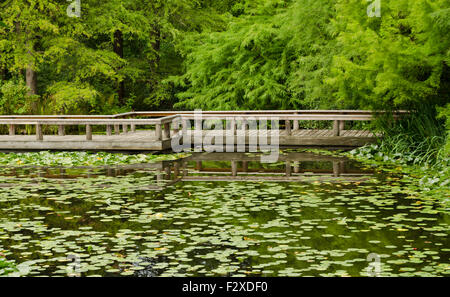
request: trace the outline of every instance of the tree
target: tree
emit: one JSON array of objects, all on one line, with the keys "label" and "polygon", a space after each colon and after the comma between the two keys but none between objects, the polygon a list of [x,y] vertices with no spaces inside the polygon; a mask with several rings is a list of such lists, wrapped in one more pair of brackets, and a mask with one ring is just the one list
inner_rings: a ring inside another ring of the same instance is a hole
[{"label": "tree", "polygon": [[338,42],[342,50],[335,56],[332,69],[333,73],[328,82],[337,89],[333,97],[344,102],[348,102],[354,107],[361,107],[378,109],[391,107],[396,108],[407,108],[419,104],[441,104],[448,102],[449,74],[448,54],[450,45],[449,24],[449,2],[444,0],[431,2],[426,0],[410,1],[405,0],[395,1],[383,1],[382,9],[380,18],[370,18],[365,14],[366,4],[359,1],[338,1],[336,27],[339,31]]}]

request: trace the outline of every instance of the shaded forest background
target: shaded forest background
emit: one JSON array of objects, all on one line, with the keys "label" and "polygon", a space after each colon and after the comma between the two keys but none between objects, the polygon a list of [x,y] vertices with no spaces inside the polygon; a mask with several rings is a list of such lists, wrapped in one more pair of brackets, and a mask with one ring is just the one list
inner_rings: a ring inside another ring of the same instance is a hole
[{"label": "shaded forest background", "polygon": [[446,0],[381,0],[381,17],[368,17],[367,8],[370,2],[357,0],[150,0],[99,1],[81,0],[81,18],[69,18],[66,12],[69,3],[65,0],[11,0],[2,2],[0,14],[0,109],[2,114],[39,113],[43,114],[110,113],[134,110],[189,109],[375,109],[398,108],[409,109],[422,104],[443,107],[449,102],[450,68],[450,2]]}]

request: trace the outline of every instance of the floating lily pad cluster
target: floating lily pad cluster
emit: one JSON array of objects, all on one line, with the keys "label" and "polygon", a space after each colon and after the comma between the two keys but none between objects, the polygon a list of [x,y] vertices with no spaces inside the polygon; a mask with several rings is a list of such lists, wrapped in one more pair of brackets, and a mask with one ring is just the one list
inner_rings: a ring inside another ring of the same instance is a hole
[{"label": "floating lily pad cluster", "polygon": [[40,166],[62,166],[66,167],[77,166],[92,166],[107,165],[130,164],[154,162],[165,160],[173,160],[181,158],[187,155],[182,153],[178,154],[162,154],[158,155],[154,154],[116,154],[104,152],[95,153],[85,152],[55,152],[44,151],[40,152],[18,153],[0,153],[0,165],[17,166],[31,165]]}]

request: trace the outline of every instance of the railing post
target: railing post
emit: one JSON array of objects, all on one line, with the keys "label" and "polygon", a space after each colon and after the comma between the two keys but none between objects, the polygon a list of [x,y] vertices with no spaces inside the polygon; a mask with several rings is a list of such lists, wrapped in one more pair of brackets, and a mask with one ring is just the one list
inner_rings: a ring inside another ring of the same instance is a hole
[{"label": "railing post", "polygon": [[291,124],[290,120],[285,120],[285,122],[286,132],[288,136],[291,136],[292,132],[291,134]]},{"label": "railing post", "polygon": [[232,118],[230,126],[231,134],[232,135],[236,135],[236,119],[234,118]]},{"label": "railing post", "polygon": [[190,123],[189,122],[190,120],[188,119],[184,119],[186,120],[182,120],[182,133],[183,135],[187,135],[187,129]]},{"label": "railing post", "polygon": [[86,126],[86,139],[87,141],[91,141],[92,139],[92,126],[88,124]]},{"label": "railing post", "polygon": [[339,120],[339,128],[340,132],[344,130],[345,130],[345,120],[341,120],[340,122]]},{"label": "railing post", "polygon": [[131,124],[131,132],[134,133],[136,132],[136,124]]},{"label": "railing post", "polygon": [[294,120],[293,123],[293,129],[294,131],[299,130],[299,121],[298,120]]},{"label": "railing post", "polygon": [[65,136],[65,126],[63,125],[59,125],[58,128],[58,135],[61,136]]},{"label": "railing post", "polygon": [[170,123],[164,123],[163,139],[166,140],[166,139],[170,139]]},{"label": "railing post", "polygon": [[14,136],[15,134],[15,125],[11,124],[9,126],[9,134],[10,136]]},{"label": "railing post", "polygon": [[176,135],[179,133],[179,127],[180,123],[178,119],[177,119],[173,121],[172,124],[173,130],[173,134]]},{"label": "railing post", "polygon": [[119,135],[120,133],[120,125],[116,124],[115,123],[114,128],[115,135]]},{"label": "railing post", "polygon": [[155,128],[155,132],[157,140],[162,140],[162,137],[161,124],[156,124]]},{"label": "railing post", "polygon": [[106,125],[106,132],[107,136],[111,136],[112,134],[112,129],[111,125]]},{"label": "railing post", "polygon": [[339,122],[338,120],[334,120],[333,123],[333,135],[336,136],[340,136],[340,129]]},{"label": "railing post", "polygon": [[36,123],[36,140],[39,141],[43,141],[43,136],[42,125],[40,123]]},{"label": "railing post", "polygon": [[128,133],[128,125],[127,124],[123,124],[123,133],[126,134]]}]

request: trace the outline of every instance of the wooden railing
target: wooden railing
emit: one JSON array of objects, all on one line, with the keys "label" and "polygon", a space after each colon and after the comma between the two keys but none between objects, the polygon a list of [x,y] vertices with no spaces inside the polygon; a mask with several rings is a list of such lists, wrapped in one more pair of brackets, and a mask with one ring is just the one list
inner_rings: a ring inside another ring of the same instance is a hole
[{"label": "wooden railing", "polygon": [[[299,130],[299,121],[333,121],[333,136],[340,136],[341,131],[345,129],[345,121],[369,121],[374,119],[374,115],[369,113],[365,114],[350,114],[346,115],[342,114],[285,114],[281,113],[276,115],[270,114],[264,114],[262,115],[253,113],[248,115],[240,114],[222,114],[202,113],[201,117],[202,121],[212,119],[226,121],[230,123],[226,130],[236,131],[238,126],[240,126],[241,130],[246,130],[250,128],[249,121],[268,121],[275,120],[284,122],[285,131],[288,136],[292,135],[292,130]],[[199,122],[195,114],[180,114],[184,132],[191,125],[186,122],[188,121],[194,121],[194,127],[198,128],[203,124]]]},{"label": "wooden railing", "polygon": [[[0,125],[9,125],[9,135],[14,136],[17,125],[36,125],[36,139],[41,142],[44,136],[42,126],[58,126],[58,135],[65,136],[65,126],[72,125],[84,125],[86,129],[86,140],[92,140],[92,125],[106,126],[106,135],[110,136],[114,134],[119,134],[121,125],[124,133],[128,132],[129,125],[131,132],[136,132],[136,126],[143,125],[155,126],[157,140],[170,140],[172,128],[174,133],[178,133],[181,121],[184,132],[188,128],[187,121],[194,121],[194,127],[201,127],[203,123],[198,123],[195,111],[146,111],[142,112],[131,112],[114,115],[14,115],[0,116]],[[261,111],[201,111],[202,120],[215,119],[229,122],[228,130],[236,131],[238,122],[242,130],[249,128],[248,122],[252,120],[276,120],[284,122],[284,127],[287,135],[291,135],[292,131],[299,130],[299,121],[333,121],[333,136],[340,136],[341,131],[345,129],[345,121],[368,121],[373,120],[375,115],[382,112],[378,112],[363,110],[265,110]],[[398,111],[393,114],[395,118],[407,113],[407,111]]]},{"label": "wooden railing", "polygon": [[86,127],[86,140],[91,141],[92,139],[92,125],[105,126],[106,128],[106,136],[113,136],[113,126],[114,128],[114,134],[118,135],[120,130],[121,125],[124,133],[128,133],[128,125],[130,128],[131,132],[135,132],[138,125],[146,125],[155,126],[155,133],[158,140],[163,140],[170,139],[170,130],[172,121],[179,116],[169,116],[157,119],[108,119],[91,117],[86,119],[75,119],[68,116],[64,119],[55,119],[55,117],[42,116],[38,118],[27,118],[27,116],[16,118],[10,118],[4,117],[0,118],[0,124],[4,124],[9,125],[9,135],[14,137],[17,124],[18,125],[34,125],[36,128],[36,140],[41,141],[43,140],[43,126],[58,126],[58,136],[65,136],[65,126],[74,125],[81,125]]}]

